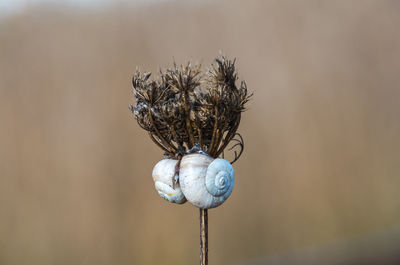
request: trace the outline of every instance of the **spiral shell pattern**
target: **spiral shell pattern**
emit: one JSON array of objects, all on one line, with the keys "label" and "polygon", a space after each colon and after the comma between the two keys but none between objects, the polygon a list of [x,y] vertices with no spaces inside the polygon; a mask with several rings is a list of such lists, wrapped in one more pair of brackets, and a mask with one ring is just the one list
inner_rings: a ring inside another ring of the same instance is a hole
[{"label": "spiral shell pattern", "polygon": [[207,209],[216,207],[222,204],[230,195],[233,189],[234,183],[234,171],[229,162],[223,159],[214,159],[206,155],[197,153],[183,156],[180,167],[180,176],[179,176],[181,188],[184,195],[189,202],[198,208]]},{"label": "spiral shell pattern", "polygon": [[233,189],[235,179],[234,178],[234,171],[232,166],[227,160],[223,159],[217,158],[209,165],[207,170],[206,175],[205,181],[207,190],[214,196],[219,197],[223,197],[227,198],[231,193]]},{"label": "spiral shell pattern", "polygon": [[175,178],[175,174],[176,174],[175,170],[178,160],[172,159],[163,159],[156,164],[154,168],[152,173],[153,179],[155,183],[155,187],[160,196],[166,200],[173,203],[182,204],[186,202],[186,199],[181,190],[179,183],[176,183],[174,188],[173,182]]}]

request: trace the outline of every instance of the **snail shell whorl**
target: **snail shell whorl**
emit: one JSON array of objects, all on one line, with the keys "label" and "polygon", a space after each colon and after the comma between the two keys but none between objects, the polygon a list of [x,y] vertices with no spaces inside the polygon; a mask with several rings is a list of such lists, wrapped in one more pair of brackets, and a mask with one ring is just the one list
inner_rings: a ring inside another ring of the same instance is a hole
[{"label": "snail shell whorl", "polygon": [[173,181],[175,174],[175,168],[178,160],[172,159],[163,159],[156,164],[154,168],[152,173],[153,179],[155,183],[155,187],[160,196],[166,200],[173,203],[182,204],[186,202],[186,199],[181,190],[179,183],[175,184],[175,190],[173,187]]},{"label": "snail shell whorl", "polygon": [[223,159],[217,158],[209,165],[206,174],[206,188],[212,195],[220,197],[221,196],[226,196],[226,198],[229,196],[233,189],[234,183],[234,171],[232,166],[227,160]]},{"label": "snail shell whorl", "polygon": [[183,157],[180,166],[180,183],[182,191],[188,201],[197,207],[204,209],[213,208],[218,206],[224,202],[230,195],[233,189],[234,183],[234,171],[230,163],[223,159],[215,159],[203,154],[190,154]]}]

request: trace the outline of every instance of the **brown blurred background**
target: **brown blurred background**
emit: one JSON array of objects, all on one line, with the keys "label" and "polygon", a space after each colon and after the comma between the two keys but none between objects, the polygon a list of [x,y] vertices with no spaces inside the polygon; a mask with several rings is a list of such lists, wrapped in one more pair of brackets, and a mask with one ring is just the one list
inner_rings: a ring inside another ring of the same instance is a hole
[{"label": "brown blurred background", "polygon": [[400,3],[396,1],[361,0],[355,1],[157,1],[134,3],[111,1],[98,4],[73,2],[31,2],[10,13],[2,13],[0,19],[0,265],[98,265],[157,264],[174,265],[199,264],[199,229],[198,210],[189,204],[181,206],[169,204],[159,197],[154,189],[151,174],[153,165],[162,158],[162,153],[136,123],[129,109],[132,100],[131,77],[137,66],[153,71],[189,60],[209,65],[221,49],[230,58],[236,57],[239,75],[255,94],[239,129],[245,140],[245,152],[235,166],[237,180],[234,192],[226,204],[209,212],[209,264],[399,264],[400,250],[400,74]]}]

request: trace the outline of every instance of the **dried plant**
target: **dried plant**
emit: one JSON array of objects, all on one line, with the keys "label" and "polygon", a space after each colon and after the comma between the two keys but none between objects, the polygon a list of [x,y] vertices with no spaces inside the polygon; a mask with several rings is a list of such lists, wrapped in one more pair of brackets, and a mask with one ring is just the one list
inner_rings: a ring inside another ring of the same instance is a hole
[{"label": "dried plant", "polygon": [[[224,150],[231,141],[233,145],[228,149],[234,151],[234,158],[231,163],[236,162],[243,152],[244,144],[243,139],[237,131],[241,117],[241,113],[245,110],[245,106],[251,97],[248,93],[246,83],[242,80],[238,88],[236,84],[238,79],[235,69],[235,60],[231,61],[223,57],[215,59],[216,64],[211,66],[209,70],[203,73],[200,65],[193,65],[189,62],[186,66],[177,66],[174,62],[174,67],[160,72],[156,79],[151,79],[151,73],[141,73],[138,69],[133,77],[133,93],[136,99],[136,103],[130,107],[139,125],[148,132],[151,139],[164,151],[166,156],[180,160],[177,164],[174,185],[179,181],[177,177],[181,158],[187,153],[198,152],[206,153],[212,157],[224,156]],[[208,264],[208,216],[207,209],[200,209],[200,263],[204,265]]]},{"label": "dried plant", "polygon": [[223,57],[215,59],[216,64],[211,66],[209,70],[203,73],[200,65],[193,65],[189,62],[186,66],[177,66],[174,62],[174,67],[160,72],[158,77],[151,79],[151,73],[141,73],[138,69],[133,77],[133,93],[136,99],[136,103],[130,107],[139,125],[148,132],[151,139],[164,151],[166,156],[179,159],[186,153],[203,151],[213,157],[223,156],[223,151],[231,141],[235,143],[231,149],[239,148],[235,153],[232,163],[236,161],[242,153],[244,146],[243,138],[237,132],[241,117],[241,113],[245,110],[245,106],[251,97],[248,93],[246,83],[242,80],[238,88],[236,84],[238,79],[235,69],[235,60],[231,61]]}]

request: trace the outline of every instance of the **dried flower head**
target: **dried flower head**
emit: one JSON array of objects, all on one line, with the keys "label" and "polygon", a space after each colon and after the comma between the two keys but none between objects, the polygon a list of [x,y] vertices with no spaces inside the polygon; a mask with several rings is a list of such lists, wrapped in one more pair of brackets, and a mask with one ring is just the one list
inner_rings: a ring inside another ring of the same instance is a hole
[{"label": "dried flower head", "polygon": [[231,149],[239,147],[239,151],[235,151],[234,163],[240,156],[244,147],[242,137],[236,132],[240,122],[241,114],[245,109],[245,105],[252,95],[248,95],[246,83],[242,80],[239,87],[236,86],[237,76],[235,69],[235,62],[222,57],[215,60],[216,64],[211,66],[207,72],[201,73],[201,65],[193,65],[189,62],[186,66],[178,66],[174,63],[174,67],[161,72],[157,78],[151,79],[151,73],[141,73],[138,69],[133,77],[133,93],[136,99],[136,103],[130,107],[139,125],[148,132],[152,140],[170,157],[179,158],[188,152],[203,151],[214,157],[220,156],[231,141],[235,143]]}]

